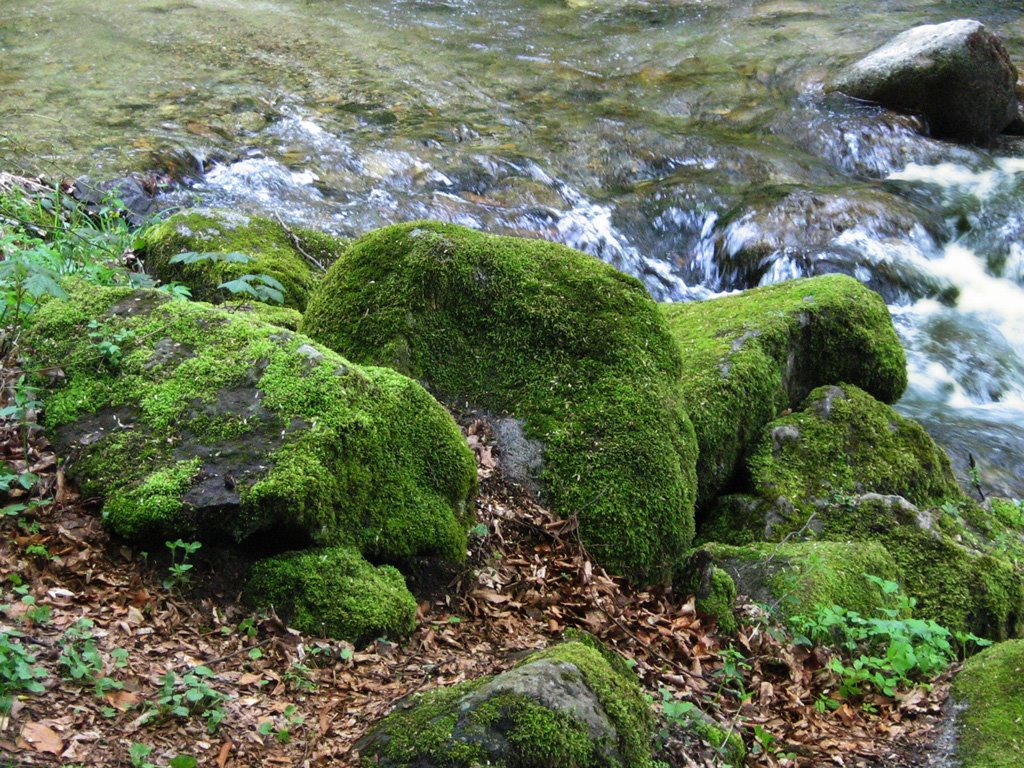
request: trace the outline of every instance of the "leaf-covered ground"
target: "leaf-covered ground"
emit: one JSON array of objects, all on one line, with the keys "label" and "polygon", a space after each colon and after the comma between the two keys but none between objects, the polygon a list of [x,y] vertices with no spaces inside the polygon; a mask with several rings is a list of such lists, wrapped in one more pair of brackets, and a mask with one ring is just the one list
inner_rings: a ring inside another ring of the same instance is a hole
[{"label": "leaf-covered ground", "polygon": [[[0,518],[0,630],[21,634],[14,642],[35,657],[45,692],[17,694],[9,713],[0,720],[0,765],[167,766],[181,754],[196,758],[200,766],[357,766],[356,740],[403,695],[504,669],[525,652],[555,641],[567,627],[578,627],[597,635],[631,662],[658,708],[664,700],[693,702],[748,743],[749,766],[927,766],[929,746],[942,727],[941,709],[949,688],[944,680],[893,699],[878,697],[823,712],[814,703],[835,687],[826,652],[795,646],[753,606],[744,607],[744,629],[731,641],[695,613],[693,599],[661,590],[637,591],[595,566],[580,545],[573,520],[559,520],[501,480],[483,423],[464,417],[466,435],[477,453],[481,485],[470,563],[448,582],[419,586],[432,595],[420,604],[418,630],[402,642],[378,641],[364,649],[297,634],[274,616],[254,616],[235,602],[246,563],[226,553],[199,550],[188,588],[167,589],[169,552],[143,553],[109,537],[100,524],[96,500],[82,499],[64,482],[56,457],[37,428],[0,423],[0,452],[14,470],[38,473],[37,485],[11,502],[46,499],[46,505]],[[713,766],[723,764],[711,745],[689,740],[682,729],[662,722],[658,757],[673,766]],[[94,648],[76,667],[94,670],[76,681],[68,662],[69,628],[87,618]],[[19,371],[3,370],[5,405]]]}]

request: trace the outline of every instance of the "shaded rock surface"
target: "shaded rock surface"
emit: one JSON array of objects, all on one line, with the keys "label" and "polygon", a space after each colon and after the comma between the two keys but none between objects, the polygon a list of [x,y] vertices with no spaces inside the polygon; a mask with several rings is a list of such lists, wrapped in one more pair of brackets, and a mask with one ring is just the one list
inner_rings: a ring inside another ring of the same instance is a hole
[{"label": "shaded rock surface", "polygon": [[919,26],[903,32],[846,69],[833,80],[829,87],[854,97],[876,102],[893,109],[918,113],[925,116],[934,135],[968,143],[988,144],[1017,117],[1018,104],[1016,92],[1017,72],[1000,40],[977,20],[961,19],[940,24]]}]

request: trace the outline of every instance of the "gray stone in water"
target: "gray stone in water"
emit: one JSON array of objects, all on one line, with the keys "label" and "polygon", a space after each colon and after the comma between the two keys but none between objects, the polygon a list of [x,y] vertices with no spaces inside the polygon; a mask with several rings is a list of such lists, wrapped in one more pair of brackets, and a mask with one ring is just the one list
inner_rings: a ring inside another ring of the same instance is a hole
[{"label": "gray stone in water", "polygon": [[829,88],[860,99],[876,102],[895,110],[922,114],[926,118],[934,135],[968,143],[987,145],[1017,117],[1018,103],[1016,91],[1017,72],[1000,40],[978,21],[963,19],[936,25],[924,25],[905,31],[848,68],[834,79]]}]

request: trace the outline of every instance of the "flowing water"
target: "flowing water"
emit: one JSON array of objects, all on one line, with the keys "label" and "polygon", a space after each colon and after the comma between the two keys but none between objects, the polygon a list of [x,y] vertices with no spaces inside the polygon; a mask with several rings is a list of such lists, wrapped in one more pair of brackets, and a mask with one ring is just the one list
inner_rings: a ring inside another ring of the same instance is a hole
[{"label": "flowing water", "polygon": [[834,69],[911,25],[978,17],[1002,36],[1012,56],[1024,66],[1024,10],[1003,2],[732,0],[77,0],[5,0],[0,33],[0,165],[114,177],[132,170],[159,168],[186,183],[162,198],[167,205],[202,203],[279,213],[283,218],[351,236],[390,222],[429,217],[499,232],[560,240],[639,276],[658,300],[687,300],[808,274],[839,271],[854,275],[881,293],[890,305],[910,359],[911,387],[898,408],[920,420],[950,451],[962,476],[969,452],[977,458],[988,489],[1024,496],[1024,143],[1008,139],[989,152],[932,141],[916,133],[913,121],[823,94],[822,81]]}]

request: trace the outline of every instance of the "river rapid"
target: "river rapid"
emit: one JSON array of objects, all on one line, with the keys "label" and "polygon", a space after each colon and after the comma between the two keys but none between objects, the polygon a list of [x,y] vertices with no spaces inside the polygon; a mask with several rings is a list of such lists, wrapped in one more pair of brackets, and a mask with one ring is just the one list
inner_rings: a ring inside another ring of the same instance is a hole
[{"label": "river rapid", "polygon": [[228,205],[351,236],[388,223],[430,217],[496,232],[557,240],[593,254],[642,279],[658,301],[691,300],[804,275],[838,271],[856,276],[886,297],[907,351],[912,384],[897,409],[918,419],[949,452],[963,480],[969,453],[977,459],[986,490],[1024,497],[1024,141],[1007,138],[988,151],[924,139],[913,122],[822,92],[827,75],[910,25],[976,17],[1002,37],[1014,61],[1024,69],[1024,9],[997,2],[739,0],[125,0],[5,0],[0,23],[0,150],[2,167],[114,178],[134,170],[162,169],[185,183],[160,198],[163,205]]}]

